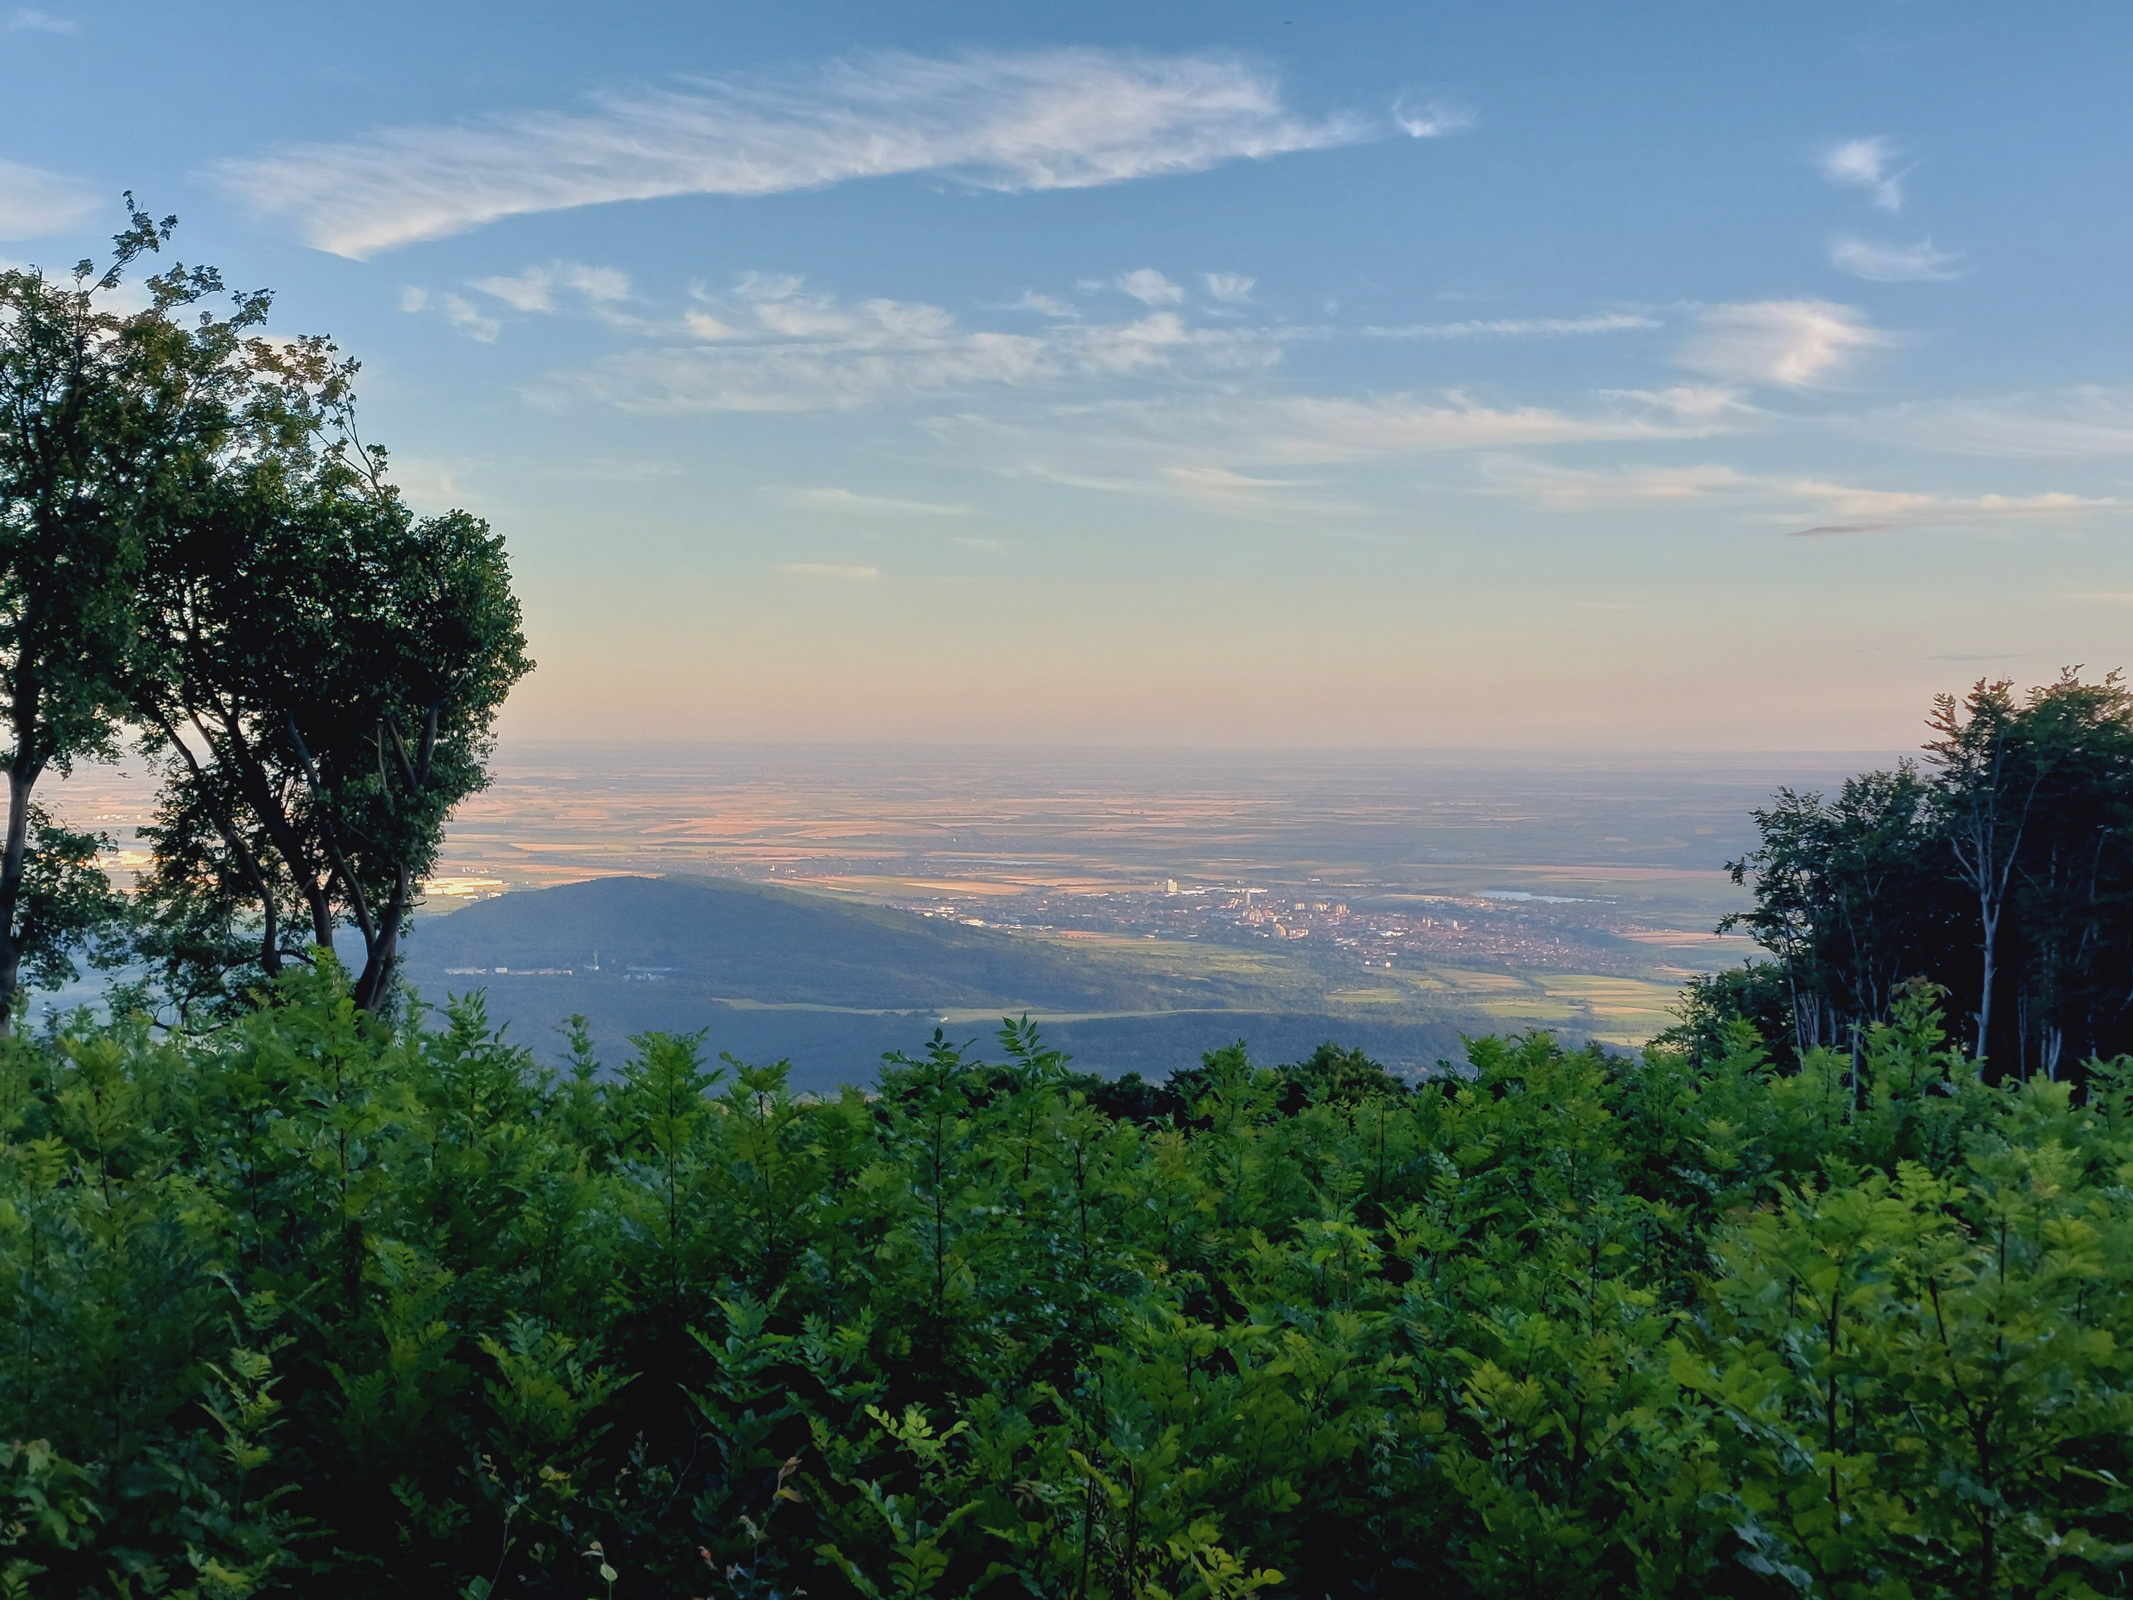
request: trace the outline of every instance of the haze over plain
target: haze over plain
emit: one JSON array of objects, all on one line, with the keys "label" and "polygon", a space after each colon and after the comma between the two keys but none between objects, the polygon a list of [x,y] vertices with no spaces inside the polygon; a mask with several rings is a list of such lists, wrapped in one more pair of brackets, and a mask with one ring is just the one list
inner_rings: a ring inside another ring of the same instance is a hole
[{"label": "haze over plain", "polygon": [[183,218],[178,253],[281,290],[278,328],[328,330],[365,359],[366,421],[420,504],[464,503],[509,532],[540,670],[511,703],[506,739],[634,738],[1733,749],[1904,747],[1928,693],[1988,672],[2040,679],[2065,661],[2117,664],[2133,582],[2124,546],[2133,433],[2125,295],[2128,24],[2103,4],[1576,8],[1552,5],[717,7],[169,8],[91,2],[10,11],[0,33],[0,255],[67,264],[112,231],[121,187]]}]

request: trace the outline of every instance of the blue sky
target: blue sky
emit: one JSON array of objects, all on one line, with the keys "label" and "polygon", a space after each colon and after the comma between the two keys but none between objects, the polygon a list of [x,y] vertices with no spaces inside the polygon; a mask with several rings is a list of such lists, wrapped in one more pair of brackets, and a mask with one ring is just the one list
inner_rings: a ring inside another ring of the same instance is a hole
[{"label": "blue sky", "polygon": [[418,505],[466,504],[509,535],[540,667],[507,713],[511,736],[1632,748],[1877,748],[1910,743],[1929,694],[1977,678],[2124,663],[2133,608],[2133,18],[2111,4],[1445,5],[162,6],[51,1],[0,13],[0,257],[62,265],[111,233],[120,188],[182,218],[176,254],[277,289],[280,329],[329,332],[364,362],[365,419]]}]

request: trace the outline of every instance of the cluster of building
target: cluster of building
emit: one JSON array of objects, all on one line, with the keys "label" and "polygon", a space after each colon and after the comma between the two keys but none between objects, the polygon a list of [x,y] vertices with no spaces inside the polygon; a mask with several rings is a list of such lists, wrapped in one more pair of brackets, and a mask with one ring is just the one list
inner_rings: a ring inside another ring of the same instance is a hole
[{"label": "cluster of building", "polygon": [[1534,906],[1481,896],[1406,896],[1415,910],[1352,906],[1347,900],[1314,890],[1241,884],[1181,887],[1176,879],[1163,879],[1150,888],[1019,897],[1013,901],[935,901],[914,909],[970,925],[1067,934],[1088,933],[1235,943],[1303,941],[1348,955],[1367,967],[1393,967],[1402,959],[1586,971],[1640,970],[1644,959],[1586,916],[1570,917]]}]

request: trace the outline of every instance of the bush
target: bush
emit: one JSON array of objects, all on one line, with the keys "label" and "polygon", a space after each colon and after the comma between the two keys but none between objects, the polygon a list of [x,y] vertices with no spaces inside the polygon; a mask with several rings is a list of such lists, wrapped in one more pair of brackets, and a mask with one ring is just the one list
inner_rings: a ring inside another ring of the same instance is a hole
[{"label": "bush", "polygon": [[1474,1041],[1467,1071],[1411,1087],[1330,1046],[1296,1069],[1260,1069],[1234,1048],[1158,1087],[1092,1084],[1017,1023],[990,1064],[946,1042],[885,1066],[877,1096],[795,1097],[781,1067],[708,1062],[700,1039],[649,1035],[610,1073],[581,1036],[567,1071],[541,1071],[466,998],[422,1030],[359,1013],[332,972],[286,978],[269,1003],[214,1033],[163,1037],[128,1021],[1,1043],[0,1593],[47,1596],[614,1596],[2021,1595],[2125,1594],[2132,1456],[2133,1064],[2096,1063],[2082,1093],[2046,1081],[1987,1087],[1917,993],[1850,1058],[1817,1051],[1781,1075],[1739,1021],[1717,1047],[1614,1056],[1533,1036]]}]

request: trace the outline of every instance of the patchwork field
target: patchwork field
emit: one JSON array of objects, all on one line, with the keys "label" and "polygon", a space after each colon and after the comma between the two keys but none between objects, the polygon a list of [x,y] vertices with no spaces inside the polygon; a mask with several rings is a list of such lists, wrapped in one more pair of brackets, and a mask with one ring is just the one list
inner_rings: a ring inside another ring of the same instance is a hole
[{"label": "patchwork field", "polygon": [[[500,751],[493,785],[455,817],[422,914],[425,923],[500,895],[619,875],[688,875],[780,885],[1056,947],[1118,990],[1166,997],[1119,1007],[1035,1006],[1032,1013],[1135,1057],[1127,1036],[1156,1017],[1306,1018],[1355,1033],[1419,1028],[1407,1042],[1534,1025],[1629,1046],[1662,1028],[1684,980],[1743,959],[1749,942],[1713,929],[1747,899],[1724,865],[1753,846],[1752,812],[1780,786],[1825,787],[1884,756],[1557,758],[1289,752],[976,751],[519,745]],[[109,831],[120,871],[140,862],[151,791],[140,775],[90,767],[57,789],[67,815]],[[791,1004],[872,1015],[869,1004],[825,993],[796,1003],[739,993],[717,997],[729,1012]],[[995,1015],[986,1005],[946,1004],[931,1013],[962,1027]],[[758,1016],[745,1030],[754,1044],[776,1046],[775,1017]]]}]

